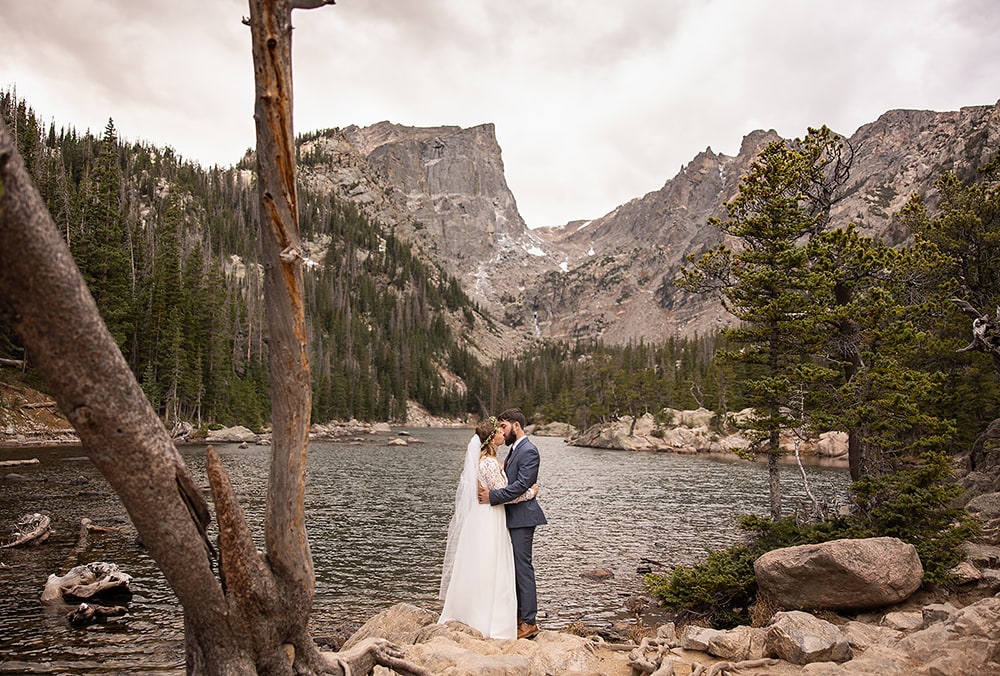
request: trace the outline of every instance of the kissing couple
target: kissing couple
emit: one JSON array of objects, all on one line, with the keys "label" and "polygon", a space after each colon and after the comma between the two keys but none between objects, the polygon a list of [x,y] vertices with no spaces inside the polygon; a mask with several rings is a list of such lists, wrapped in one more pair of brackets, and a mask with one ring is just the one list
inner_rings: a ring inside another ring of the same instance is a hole
[{"label": "kissing couple", "polygon": [[[538,450],[525,434],[526,418],[519,408],[511,408],[480,423],[468,445],[455,499],[455,510],[449,528],[439,595],[445,603],[438,623],[456,620],[476,629],[485,637],[500,639],[531,638],[538,633],[536,584],[532,558],[534,527],[548,523],[537,500],[540,457]],[[502,443],[509,449],[502,467],[495,453]]]}]

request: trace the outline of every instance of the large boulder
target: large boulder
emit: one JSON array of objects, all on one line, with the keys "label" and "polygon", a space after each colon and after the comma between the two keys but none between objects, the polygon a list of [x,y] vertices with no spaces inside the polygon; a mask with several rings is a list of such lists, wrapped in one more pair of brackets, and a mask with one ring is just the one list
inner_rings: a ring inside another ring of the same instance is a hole
[{"label": "large boulder", "polygon": [[552,422],[547,424],[534,427],[527,433],[533,436],[556,437],[565,439],[577,434],[578,430],[573,426],[567,423],[561,422]]},{"label": "large boulder", "polygon": [[785,609],[825,609],[843,611],[857,611],[893,605],[907,599],[922,585],[923,569],[915,547],[896,538],[881,537],[864,539],[844,539],[818,544],[796,546],[768,552],[755,561],[754,568],[760,594],[778,607]]},{"label": "large boulder", "polygon": [[679,645],[686,650],[693,650],[707,652],[712,641],[716,640],[723,635],[723,631],[711,628],[691,624],[685,627],[679,639]]},{"label": "large boulder", "polygon": [[966,505],[965,509],[984,521],[990,521],[1000,519],[1000,492],[991,492],[978,495],[970,499]]},{"label": "large boulder", "polygon": [[847,638],[835,625],[805,612],[798,611],[778,612],[767,627],[766,648],[769,653],[794,664],[802,665],[817,662],[842,662],[850,660],[853,654]]},{"label": "large boulder", "polygon": [[235,426],[209,431],[206,438],[206,443],[246,443],[258,441],[259,435],[244,426]]},{"label": "large boulder", "polygon": [[690,428],[710,427],[716,414],[702,406],[697,409],[693,410],[681,410],[666,408],[662,410],[662,414],[669,415],[673,424]]},{"label": "large boulder", "polygon": [[382,638],[397,644],[411,644],[415,642],[420,631],[424,626],[436,624],[438,617],[435,613],[406,603],[401,603],[395,605],[371,618],[341,646],[341,650],[346,650],[356,645],[367,638]]},{"label": "large boulder", "polygon": [[707,652],[711,655],[725,660],[737,662],[764,658],[766,654],[767,630],[757,627],[751,627],[743,625],[723,632],[709,640]]}]

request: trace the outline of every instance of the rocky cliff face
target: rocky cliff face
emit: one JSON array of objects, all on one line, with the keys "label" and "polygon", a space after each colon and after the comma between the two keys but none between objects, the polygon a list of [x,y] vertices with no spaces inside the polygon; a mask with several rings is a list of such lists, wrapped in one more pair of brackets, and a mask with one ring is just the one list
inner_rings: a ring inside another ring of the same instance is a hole
[{"label": "rocky cliff face", "polygon": [[[686,256],[719,244],[722,236],[707,220],[725,216],[725,204],[736,194],[740,180],[764,145],[779,138],[775,132],[755,131],[747,135],[737,156],[730,157],[705,149],[659,190],[632,200],[597,220],[572,222],[560,227],[527,230],[504,178],[501,153],[491,124],[465,129],[454,127],[415,128],[386,123],[325,133],[303,146],[303,177],[315,186],[328,186],[349,197],[452,271],[464,284],[470,295],[502,322],[516,329],[506,335],[518,340],[533,336],[558,339],[597,338],[613,343],[635,340],[658,341],[676,335],[692,336],[727,324],[731,319],[713,300],[679,291],[673,283]],[[968,178],[1000,149],[1000,104],[965,108],[952,112],[894,110],[857,130],[848,140],[855,153],[850,180],[832,214],[834,226],[854,222],[864,231],[898,245],[909,236],[893,217],[914,192],[933,198],[933,180],[943,171],[953,169]]]},{"label": "rocky cliff face", "polygon": [[[537,234],[569,250],[591,254],[563,275],[547,275],[524,287],[535,292],[530,301],[544,308],[543,333],[560,338],[599,335],[609,342],[662,340],[673,335],[693,335],[726,325],[731,319],[715,301],[679,290],[672,284],[687,254],[705,251],[723,240],[720,231],[706,224],[711,216],[725,217],[725,203],[736,195],[740,180],[764,145],[779,138],[773,131],[749,133],[736,157],[715,154],[709,149],[697,156],[661,189],[630,202],[594,222]],[[894,217],[913,193],[927,194],[933,202],[933,181],[943,171],[953,169],[968,178],[1000,149],[1000,105],[963,108],[958,112],[891,111],[861,128],[847,140],[855,153],[850,179],[831,214],[834,227],[855,222],[863,232],[899,245],[909,236]]]},{"label": "rocky cliff face", "polygon": [[367,128],[350,127],[344,130],[345,137],[361,153],[378,176],[392,189],[395,200],[415,220],[414,229],[419,239],[450,261],[478,261],[489,257],[499,238],[522,236],[526,228],[518,212],[515,200],[506,183],[500,148],[496,141],[493,124],[486,124],[468,129],[454,127],[412,128],[384,122]]},{"label": "rocky cliff face", "polygon": [[313,189],[333,191],[354,201],[369,215],[393,229],[456,276],[473,298],[498,318],[504,313],[503,300],[517,296],[518,280],[495,271],[502,261],[513,259],[540,242],[527,229],[506,181],[500,149],[492,123],[466,129],[454,126],[418,128],[384,122],[368,127],[325,131],[302,144],[300,167],[301,178]]}]

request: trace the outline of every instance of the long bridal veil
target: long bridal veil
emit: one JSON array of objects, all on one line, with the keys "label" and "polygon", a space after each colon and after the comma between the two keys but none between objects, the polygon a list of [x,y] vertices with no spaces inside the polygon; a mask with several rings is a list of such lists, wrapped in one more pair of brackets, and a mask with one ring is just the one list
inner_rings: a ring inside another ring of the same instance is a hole
[{"label": "long bridal veil", "polygon": [[468,445],[462,472],[459,481],[455,499],[455,508],[449,527],[439,594],[439,599],[444,600],[450,584],[460,534],[467,517],[478,502],[478,465],[481,447],[480,438],[474,433]]}]

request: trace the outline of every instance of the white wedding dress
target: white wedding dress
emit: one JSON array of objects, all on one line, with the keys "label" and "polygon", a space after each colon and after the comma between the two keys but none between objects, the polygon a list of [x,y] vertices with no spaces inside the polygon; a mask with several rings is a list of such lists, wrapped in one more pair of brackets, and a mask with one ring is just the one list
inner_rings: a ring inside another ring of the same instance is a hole
[{"label": "white wedding dress", "polygon": [[474,435],[470,442],[456,498],[456,510],[450,526],[440,593],[445,603],[438,623],[457,620],[478,630],[486,637],[498,639],[516,639],[517,626],[513,555],[504,506],[479,505],[475,485],[476,478],[490,489],[505,487],[508,482],[496,457],[488,456],[478,459],[480,440]]}]

